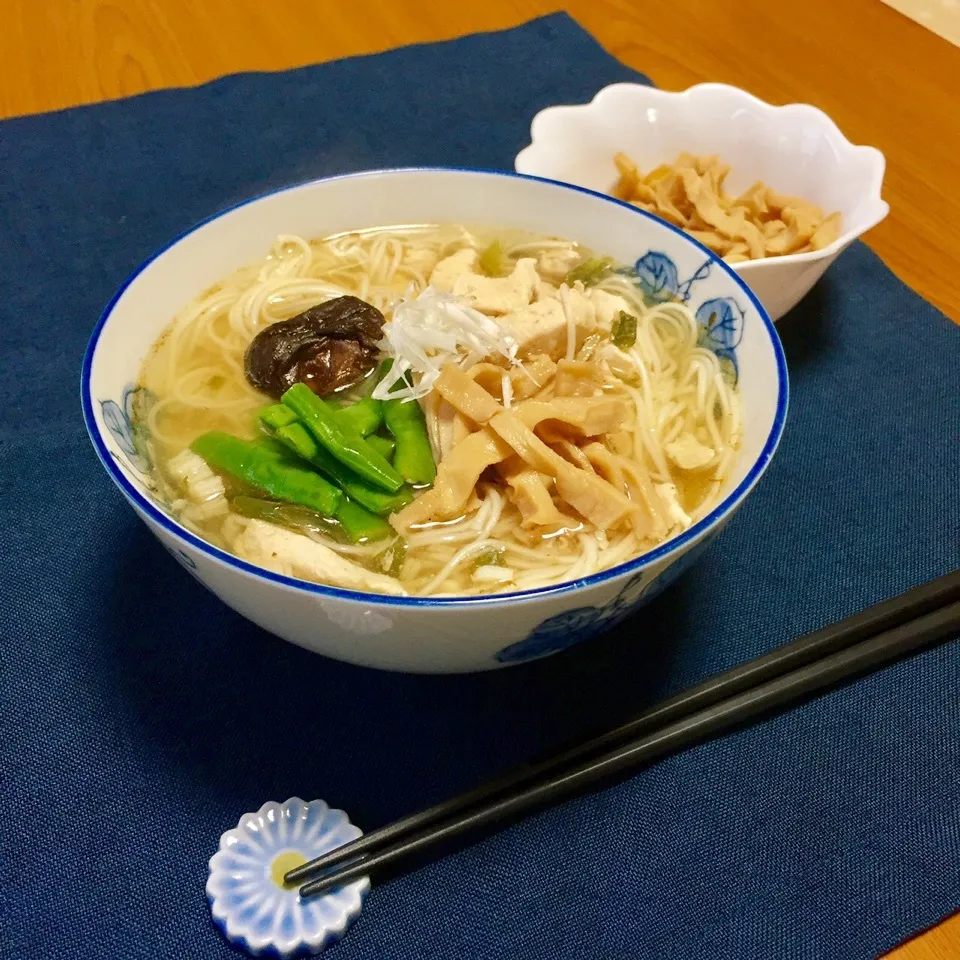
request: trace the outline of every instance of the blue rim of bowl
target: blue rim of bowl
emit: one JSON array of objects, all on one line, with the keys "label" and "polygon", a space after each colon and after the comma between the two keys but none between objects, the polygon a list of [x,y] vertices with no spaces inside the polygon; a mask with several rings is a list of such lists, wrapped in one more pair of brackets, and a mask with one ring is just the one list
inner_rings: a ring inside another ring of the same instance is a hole
[{"label": "blue rim of bowl", "polygon": [[[716,254],[674,225],[628,203],[578,185],[515,172],[475,168],[426,166],[378,169],[307,180],[252,197],[210,215],[180,233],[132,271],[106,305],[94,329],[84,355],[81,376],[81,402],[86,429],[101,463],[128,500],[168,533],[217,561],[244,573],[308,593],[369,604],[422,608],[433,607],[478,606],[539,599],[605,583],[658,562],[690,543],[726,517],[756,484],[774,455],[784,430],[789,394],[786,360],[780,339],[764,307],[743,280]],[[761,452],[742,481],[711,512],[678,536],[631,560],[584,578],[538,589],[469,597],[400,597],[343,589],[285,576],[250,563],[216,547],[180,526],[134,487],[117,466],[104,443],[95,419],[90,383],[92,364],[101,334],[117,303],[129,286],[158,258],[187,236],[211,222],[248,205],[311,184],[406,173],[432,173],[479,174],[543,183],[592,196],[602,202],[618,205],[673,232],[700,251],[735,283],[755,308],[767,332],[776,361],[778,394],[773,423]]]}]

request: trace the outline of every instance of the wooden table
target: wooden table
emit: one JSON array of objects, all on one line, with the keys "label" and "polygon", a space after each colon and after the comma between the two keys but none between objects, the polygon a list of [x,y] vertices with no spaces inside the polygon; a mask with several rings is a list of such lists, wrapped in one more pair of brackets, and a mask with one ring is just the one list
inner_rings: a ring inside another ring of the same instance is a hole
[{"label": "wooden table", "polygon": [[[876,0],[807,0],[795,4],[755,0],[570,0],[568,10],[619,59],[645,72],[664,89],[681,89],[706,79],[739,85],[774,103],[809,101],[829,113],[853,141],[878,146],[889,158],[885,192],[892,214],[865,238],[902,279],[960,323],[960,50]],[[196,84],[229,73],[247,70],[274,70],[478,31],[504,28],[555,9],[556,0],[467,0],[437,5],[411,0],[269,0],[4,0],[0,45],[0,117],[41,111],[128,95],[160,87]]]},{"label": "wooden table", "polygon": [[[645,72],[664,89],[681,89],[706,79],[739,85],[774,103],[809,101],[829,113],[853,141],[878,146],[889,159],[885,190],[892,214],[865,238],[903,280],[960,323],[960,50],[876,0],[808,0],[794,4],[757,0],[570,0],[567,9],[620,60]],[[0,117],[50,110],[172,86],[194,85],[236,71],[275,70],[479,31],[505,28],[556,9],[552,0],[468,0],[436,5],[410,0],[352,0],[348,3],[285,0],[4,0],[0,41]],[[960,918],[955,918],[893,953],[896,960],[946,960],[960,956]]]}]

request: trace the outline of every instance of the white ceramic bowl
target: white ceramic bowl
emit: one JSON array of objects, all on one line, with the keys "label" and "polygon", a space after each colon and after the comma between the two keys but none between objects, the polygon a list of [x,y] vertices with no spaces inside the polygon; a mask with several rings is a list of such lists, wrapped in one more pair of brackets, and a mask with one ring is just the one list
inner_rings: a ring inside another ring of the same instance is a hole
[{"label": "white ceramic bowl", "polygon": [[700,84],[680,93],[662,91],[642,84],[620,83],[603,88],[588,105],[548,107],[533,118],[530,144],[516,156],[515,168],[518,172],[567,182],[602,192],[610,191],[617,178],[612,156],[625,151],[644,171],[674,159],[681,152],[718,155],[732,167],[726,186],[735,195],[759,179],[783,193],[799,196],[843,215],[843,232],[835,242],[819,251],[733,264],[733,268],[752,288],[774,321],[797,304],[841,252],[857,237],[884,219],[890,209],[880,196],[886,158],[876,148],[851,144],[828,116],[811,105],[772,106],[737,88],[721,84]]},{"label": "white ceramic bowl", "polygon": [[[489,669],[553,653],[614,624],[669,583],[688,566],[739,507],[765,469],[780,439],[787,408],[787,379],[783,353],[773,326],[753,295],[728,267],[682,232],[633,207],[576,187],[509,174],[462,170],[416,169],[373,172],[316,181],[280,190],[221,213],[181,236],[137,270],[106,308],[91,338],[82,370],[82,402],[87,430],[108,473],[166,549],[196,578],[237,611],[273,633],[328,656],[372,667],[418,672],[462,672]],[[365,594],[295,580],[259,568],[211,546],[179,525],[154,496],[130,435],[130,399],[144,356],[176,312],[193,296],[238,267],[262,257],[279,233],[294,233],[310,237],[372,226],[420,222],[463,222],[520,228],[575,239],[630,264],[639,259],[655,270],[662,295],[678,292],[695,309],[718,320],[707,338],[716,350],[736,360],[746,416],[743,450],[717,508],[686,532],[638,559],[579,581],[547,589],[479,598],[414,599]]]}]

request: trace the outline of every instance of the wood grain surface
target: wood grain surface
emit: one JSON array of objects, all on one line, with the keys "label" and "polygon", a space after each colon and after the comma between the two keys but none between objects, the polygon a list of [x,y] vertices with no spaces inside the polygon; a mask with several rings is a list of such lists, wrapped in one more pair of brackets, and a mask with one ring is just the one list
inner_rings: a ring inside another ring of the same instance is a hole
[{"label": "wood grain surface", "polygon": [[[808,101],[827,111],[853,141],[878,146],[889,159],[885,192],[892,214],[865,238],[902,279],[958,322],[960,315],[960,50],[877,0],[812,0],[789,4],[750,0],[728,3],[715,0],[572,0],[567,8],[615,56],[646,73],[664,89],[681,89],[705,79],[733,83],[775,103]],[[246,70],[273,70],[512,25],[555,9],[553,0],[471,0],[435,5],[413,0],[352,0],[348,3],[307,0],[4,0],[0,47],[0,117],[36,112],[133,94],[158,87],[192,85],[226,74]]]},{"label": "wood grain surface", "polygon": [[[888,219],[864,238],[905,282],[960,323],[960,50],[877,0],[810,0],[788,3],[753,0],[569,0],[565,8],[616,57],[647,74],[660,87],[677,91],[704,80],[736,84],[773,103],[810,102],[829,113],[852,141],[877,146],[888,158],[885,196],[892,208]],[[479,31],[505,28],[556,10],[555,0],[462,0],[447,5],[417,0],[144,0],[3,0],[0,34],[0,118],[51,110],[173,86],[190,86],[236,71],[275,70]],[[960,918],[954,918],[893,952],[895,960],[955,960],[960,957]]]}]

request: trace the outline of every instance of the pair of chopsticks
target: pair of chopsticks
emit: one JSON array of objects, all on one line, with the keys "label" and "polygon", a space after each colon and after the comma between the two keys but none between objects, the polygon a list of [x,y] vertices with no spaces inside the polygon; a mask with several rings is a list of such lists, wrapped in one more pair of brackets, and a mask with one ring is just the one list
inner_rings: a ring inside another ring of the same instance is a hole
[{"label": "pair of chopsticks", "polygon": [[305,883],[299,891],[304,898],[398,866],[442,843],[483,828],[513,820],[530,811],[564,800],[604,781],[720,735],[755,718],[782,709],[885,665],[960,634],[960,569],[872,607],[721,674],[655,706],[622,725],[547,760],[506,775],[456,797],[374,831],[286,873],[287,884]]}]

